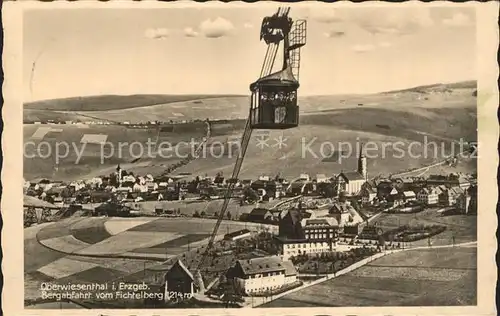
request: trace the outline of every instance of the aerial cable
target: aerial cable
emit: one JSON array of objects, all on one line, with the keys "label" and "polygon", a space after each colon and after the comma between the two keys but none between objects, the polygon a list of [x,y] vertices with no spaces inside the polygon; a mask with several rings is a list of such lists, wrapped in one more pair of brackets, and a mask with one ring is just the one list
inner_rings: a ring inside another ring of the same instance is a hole
[{"label": "aerial cable", "polygon": [[36,64],[48,47],[54,40],[52,37],[51,39],[46,42],[45,43],[40,50],[38,54],[33,61],[32,66],[30,77],[30,82],[29,80],[30,88],[30,94],[32,99],[33,97],[33,85],[35,72],[36,68]]}]

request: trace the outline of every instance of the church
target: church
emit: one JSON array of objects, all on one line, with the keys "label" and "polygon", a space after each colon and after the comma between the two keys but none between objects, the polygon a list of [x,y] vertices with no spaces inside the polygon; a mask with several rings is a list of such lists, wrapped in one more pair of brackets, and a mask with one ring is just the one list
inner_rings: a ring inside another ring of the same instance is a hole
[{"label": "church", "polygon": [[350,171],[346,172],[342,171],[337,177],[336,179],[337,193],[345,192],[348,195],[354,195],[358,194],[361,190],[363,185],[367,180],[367,161],[365,156],[363,152],[363,147],[362,145],[358,159],[358,166],[356,171]]}]

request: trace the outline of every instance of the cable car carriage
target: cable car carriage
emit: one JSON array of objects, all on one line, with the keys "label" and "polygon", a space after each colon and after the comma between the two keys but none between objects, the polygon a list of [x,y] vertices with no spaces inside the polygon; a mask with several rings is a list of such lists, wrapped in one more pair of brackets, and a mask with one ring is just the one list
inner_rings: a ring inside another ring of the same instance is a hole
[{"label": "cable car carriage", "polygon": [[262,78],[251,84],[250,89],[252,93],[251,99],[250,120],[251,127],[254,129],[288,129],[298,126],[299,118],[299,108],[297,100],[297,90],[299,86],[299,82],[294,77],[291,66],[285,69]]},{"label": "cable car carriage", "polygon": [[[288,15],[289,7],[285,10],[280,10],[273,16],[264,18],[262,23],[260,39],[265,41],[268,46],[268,52],[263,67],[263,72],[260,79],[250,85],[251,92],[250,125],[251,129],[287,129],[297,127],[299,122],[299,107],[297,101],[297,91],[299,87],[298,74],[300,59],[300,47],[305,46],[306,36],[306,22],[302,20],[294,22]],[[283,42],[283,65],[280,71],[271,73],[280,42]]]}]

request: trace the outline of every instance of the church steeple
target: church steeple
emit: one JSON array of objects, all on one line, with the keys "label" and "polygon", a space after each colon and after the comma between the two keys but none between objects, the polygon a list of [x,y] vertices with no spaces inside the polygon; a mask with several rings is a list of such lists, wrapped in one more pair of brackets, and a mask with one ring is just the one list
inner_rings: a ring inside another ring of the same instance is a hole
[{"label": "church steeple", "polygon": [[365,155],[364,156],[363,144],[361,144],[360,149],[358,160],[358,172],[366,181],[367,177],[367,161]]}]

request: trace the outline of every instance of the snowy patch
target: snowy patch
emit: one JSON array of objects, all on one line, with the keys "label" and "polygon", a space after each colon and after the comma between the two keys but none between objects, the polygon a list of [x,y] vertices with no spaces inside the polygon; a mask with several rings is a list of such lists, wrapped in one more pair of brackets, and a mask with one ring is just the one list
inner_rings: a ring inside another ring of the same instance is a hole
[{"label": "snowy patch", "polygon": [[84,134],[81,140],[81,143],[100,144],[102,144],[101,145],[106,143],[108,135],[102,134]]},{"label": "snowy patch", "polygon": [[62,258],[49,264],[38,269],[38,272],[42,273],[48,276],[56,279],[60,279],[66,277],[85,271],[98,266],[97,264],[68,259],[66,258]]},{"label": "snowy patch", "polygon": [[136,220],[138,219],[125,219],[115,218],[117,219],[113,219],[106,221],[104,225],[106,230],[112,235],[116,235],[132,228],[149,222],[155,219],[155,218]]}]

